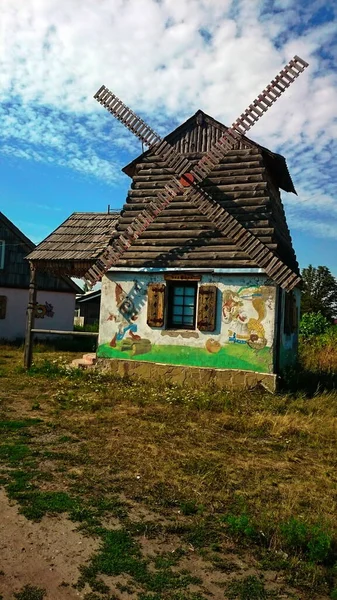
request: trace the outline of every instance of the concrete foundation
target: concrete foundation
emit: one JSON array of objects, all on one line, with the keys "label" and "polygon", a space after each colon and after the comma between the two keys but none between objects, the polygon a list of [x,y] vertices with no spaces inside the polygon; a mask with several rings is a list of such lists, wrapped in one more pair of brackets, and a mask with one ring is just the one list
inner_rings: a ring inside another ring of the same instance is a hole
[{"label": "concrete foundation", "polygon": [[137,377],[147,380],[161,380],[180,385],[187,385],[194,388],[207,387],[212,387],[232,389],[252,389],[258,385],[261,385],[269,391],[276,392],[276,381],[277,377],[275,374],[261,373],[241,370],[221,369],[215,369],[194,367],[178,366],[132,360],[110,359],[99,358],[97,362],[98,367],[102,369],[112,371],[117,375],[124,377]]}]

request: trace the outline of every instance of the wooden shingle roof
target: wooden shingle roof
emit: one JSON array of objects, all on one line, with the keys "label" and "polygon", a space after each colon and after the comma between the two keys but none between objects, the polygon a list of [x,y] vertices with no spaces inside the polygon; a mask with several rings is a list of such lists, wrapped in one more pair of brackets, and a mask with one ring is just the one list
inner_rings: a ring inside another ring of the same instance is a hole
[{"label": "wooden shingle roof", "polygon": [[[242,138],[235,149],[231,150],[213,170],[201,186],[247,229],[257,237],[297,274],[299,271],[280,195],[279,188],[296,193],[284,158],[246,138]],[[211,222],[182,196],[177,196],[125,253],[117,266],[132,267],[156,266],[189,267],[259,267],[257,263],[235,245],[232,240],[219,234]],[[169,181],[174,171],[163,167],[163,162],[147,151],[123,169],[132,179],[132,184],[117,226],[117,233],[125,230],[139,211],[143,209]],[[165,138],[181,153],[185,153],[192,163],[197,162],[202,156],[219,138],[227,128],[199,110],[195,115]]]},{"label": "wooden shingle roof", "polygon": [[91,213],[74,213],[36,247],[26,258],[37,264],[38,269],[65,273],[82,277],[109,243],[115,232],[115,226],[119,216],[118,212],[108,213]]}]

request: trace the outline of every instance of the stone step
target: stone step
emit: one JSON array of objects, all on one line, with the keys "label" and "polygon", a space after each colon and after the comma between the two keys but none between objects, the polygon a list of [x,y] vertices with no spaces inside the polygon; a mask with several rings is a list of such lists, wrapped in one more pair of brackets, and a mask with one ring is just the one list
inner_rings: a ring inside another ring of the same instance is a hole
[{"label": "stone step", "polygon": [[70,367],[75,368],[87,369],[88,368],[94,366],[97,360],[96,354],[94,353],[87,353],[89,354],[84,354],[82,358],[76,359],[75,359],[71,362]]},{"label": "stone step", "polygon": [[96,364],[97,360],[97,358],[96,353],[88,353],[83,355],[83,360],[84,360],[88,362],[93,365]]}]

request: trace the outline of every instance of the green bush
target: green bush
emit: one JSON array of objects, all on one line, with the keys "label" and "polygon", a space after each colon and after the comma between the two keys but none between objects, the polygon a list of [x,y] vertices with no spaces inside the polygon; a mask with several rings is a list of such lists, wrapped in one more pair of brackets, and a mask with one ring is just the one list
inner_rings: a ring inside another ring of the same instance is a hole
[{"label": "green bush", "polygon": [[252,523],[249,516],[246,514],[237,515],[229,514],[222,519],[227,525],[229,533],[237,537],[248,538],[252,540],[257,538],[257,532],[255,527]]},{"label": "green bush", "polygon": [[308,337],[320,335],[326,333],[331,326],[331,324],[328,319],[319,312],[315,313],[313,312],[311,313],[304,313],[302,317],[300,322],[300,326],[299,330],[301,335]]},{"label": "green bush", "polygon": [[322,528],[320,524],[310,525],[293,517],[279,526],[283,540],[284,546],[291,551],[300,553],[306,555],[311,562],[318,563],[328,563],[332,549],[332,537],[330,533]]}]

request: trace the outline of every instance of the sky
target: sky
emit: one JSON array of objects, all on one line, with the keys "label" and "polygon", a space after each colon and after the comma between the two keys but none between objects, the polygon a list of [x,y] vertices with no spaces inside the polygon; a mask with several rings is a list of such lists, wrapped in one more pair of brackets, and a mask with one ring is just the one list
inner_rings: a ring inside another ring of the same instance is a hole
[{"label": "sky", "polygon": [[337,277],[337,0],[182,0],[1,0],[0,47],[0,210],[37,244],[74,211],[102,211],[123,208],[130,179],[120,169],[142,152],[141,143],[92,98],[102,83],[112,90],[161,134],[166,135],[200,108],[226,125],[230,125],[295,53],[310,63],[309,67],[248,134],[251,139],[285,156],[298,195],[283,192],[282,197],[300,267],[326,265]]}]

